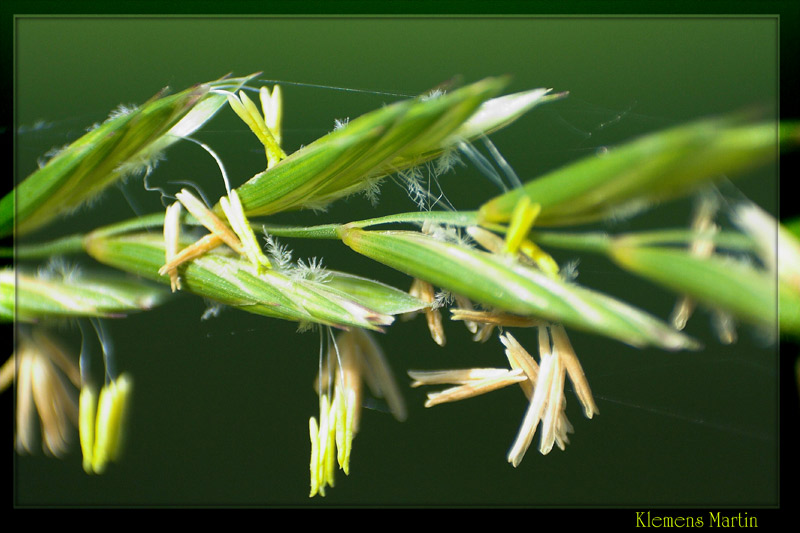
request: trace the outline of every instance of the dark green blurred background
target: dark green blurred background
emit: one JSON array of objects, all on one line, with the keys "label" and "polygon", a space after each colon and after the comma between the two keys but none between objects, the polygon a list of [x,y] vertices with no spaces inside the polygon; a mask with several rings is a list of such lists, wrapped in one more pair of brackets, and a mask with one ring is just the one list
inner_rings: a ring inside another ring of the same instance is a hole
[{"label": "dark green blurred background", "polygon": [[[308,417],[318,413],[312,385],[317,366],[318,335],[294,333],[297,326],[228,309],[214,320],[200,321],[205,303],[182,294],[155,311],[108,323],[119,367],[133,374],[136,392],[125,459],[97,478],[82,473],[78,449],[61,462],[39,455],[16,458],[15,501],[18,505],[441,505],[608,506],[631,505],[778,505],[777,352],[759,333],[743,326],[738,344],[723,348],[712,336],[708,313],[698,311],[687,330],[708,345],[701,353],[643,351],[575,331],[571,337],[595,393],[602,414],[588,422],[568,390],[568,414],[576,429],[569,448],[541,457],[533,446],[518,469],[504,461],[527,406],[521,391],[511,388],[459,403],[423,409],[425,390],[406,388],[405,370],[506,365],[498,340],[474,345],[461,325],[447,322],[448,347],[441,349],[430,340],[423,319],[399,323],[380,339],[405,392],[411,416],[401,424],[379,408],[365,411],[354,447],[349,478],[340,473],[327,497],[308,500]],[[16,72],[17,180],[31,173],[43,152],[71,141],[121,103],[141,103],[167,85],[177,90],[233,72],[237,76],[263,70],[265,79],[415,95],[455,76],[467,83],[490,75],[513,74],[510,92],[543,86],[570,92],[570,98],[536,110],[492,139],[523,180],[632,136],[706,115],[753,108],[770,117],[777,108],[777,21],[773,18],[224,18],[27,18],[16,20]],[[285,85],[285,147],[289,152],[331,130],[335,119],[352,118],[394,100],[396,96]],[[162,209],[158,194],[145,192],[140,179],[130,179],[124,188],[109,190],[98,203],[30,238],[49,238]],[[264,168],[264,156],[255,138],[226,108],[197,136],[220,154],[235,186]],[[616,271],[607,261],[582,256],[579,281],[668,317],[675,297]],[[214,200],[225,191],[213,160],[195,145],[186,143],[172,148],[149,182],[175,192],[171,180],[193,180]],[[415,209],[400,188],[387,182],[377,209],[359,196],[333,206],[327,214],[295,213],[275,217],[283,223],[339,222]],[[322,256],[328,267],[370,275],[407,289],[410,279],[364,260],[334,242],[291,241],[296,257]],[[499,191],[470,166],[441,179],[448,198],[459,208],[472,209]],[[687,223],[691,202],[671,203],[636,219],[599,226],[614,231]],[[767,167],[735,183],[746,194],[774,213],[777,205],[777,175]],[[77,353],[81,344],[77,329],[61,328],[59,335]],[[514,333],[532,351],[536,343],[533,330]],[[573,254],[556,252],[559,262],[576,258]]]}]

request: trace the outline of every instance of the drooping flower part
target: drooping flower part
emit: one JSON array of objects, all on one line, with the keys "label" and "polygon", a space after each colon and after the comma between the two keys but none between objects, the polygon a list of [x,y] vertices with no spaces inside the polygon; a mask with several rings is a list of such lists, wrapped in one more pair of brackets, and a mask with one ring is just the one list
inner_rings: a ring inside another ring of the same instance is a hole
[{"label": "drooping flower part", "polygon": [[[715,251],[713,237],[719,233],[719,226],[713,221],[720,206],[720,199],[715,193],[706,191],[699,195],[693,214],[691,228],[694,235],[689,247],[689,253],[700,259],[707,259],[713,255]],[[732,344],[736,342],[737,336],[734,319],[731,314],[719,308],[710,308],[714,328],[720,341],[724,344]],[[670,318],[672,323],[676,329],[680,330],[684,329],[695,308],[697,303],[694,298],[683,294],[676,303]]]},{"label": "drooping flower part", "polygon": [[768,271],[776,275],[781,282],[786,284],[796,292],[800,292],[800,243],[791,233],[769,214],[754,204],[747,202],[743,202],[734,207],[732,216],[733,222],[753,239],[758,256]]},{"label": "drooping flower part", "polygon": [[[555,443],[563,451],[568,442],[567,433],[571,433],[573,429],[565,415],[566,403],[563,390],[566,375],[569,376],[576,394],[583,408],[584,414],[588,419],[599,413],[584,373],[563,327],[559,325],[539,326],[539,339],[540,361],[537,369],[533,363],[527,372],[533,384],[533,392],[529,394],[530,403],[516,440],[508,454],[508,461],[515,467],[520,463],[531,442],[537,426],[541,421],[542,427],[539,450],[544,455],[550,452]],[[510,360],[532,362],[532,359],[509,333],[500,338],[506,346],[506,353]]]},{"label": "drooping flower part", "polygon": [[99,398],[94,387],[85,384],[82,388],[80,396],[80,410],[79,425],[81,446],[83,455],[83,468],[87,474],[100,474],[104,472],[108,462],[115,461],[119,458],[123,446],[125,424],[132,387],[131,378],[125,373],[108,382],[100,391]]},{"label": "drooping flower part", "polygon": [[4,365],[0,381],[0,390],[4,389],[12,382],[15,372],[17,393],[16,412],[16,450],[21,453],[33,453],[35,437],[35,422],[38,414],[41,429],[42,447],[48,455],[59,457],[67,450],[73,434],[73,429],[78,423],[78,411],[76,399],[76,390],[80,385],[80,371],[72,358],[39,327],[28,333],[20,329],[17,350]]},{"label": "drooping flower part", "polygon": [[424,310],[427,323],[432,339],[440,346],[444,346],[446,342],[445,334],[442,322],[442,317],[440,309],[434,305],[435,299],[434,287],[429,283],[419,279],[415,278],[409,290],[409,294],[419,299],[429,305]]},{"label": "drooping flower part", "polygon": [[562,451],[569,442],[567,434],[574,431],[565,413],[566,403],[563,390],[565,379],[568,375],[587,419],[599,412],[580,364],[562,326],[558,325],[539,325],[539,337],[540,360],[539,365],[509,332],[500,335],[511,369],[489,368],[431,371],[408,371],[413,380],[412,387],[449,383],[457,386],[439,392],[429,393],[425,406],[430,407],[443,403],[469,398],[516,383],[520,385],[530,402],[516,439],[508,455],[509,462],[516,466],[520,463],[532,440],[537,427],[542,423],[542,431],[539,449],[542,454],[548,454],[555,443]]},{"label": "drooping flower part", "polygon": [[310,497],[318,494],[325,496],[325,487],[334,485],[335,460],[343,471],[348,474],[353,439],[359,428],[360,410],[363,394],[363,382],[366,382],[373,396],[384,398],[391,412],[397,420],[402,421],[406,418],[405,405],[387,362],[380,348],[371,336],[364,330],[354,328],[340,334],[331,344],[324,361],[320,363],[320,372],[316,386],[320,400],[320,411],[319,422],[313,416],[309,421],[311,448],[310,468],[311,480]]}]

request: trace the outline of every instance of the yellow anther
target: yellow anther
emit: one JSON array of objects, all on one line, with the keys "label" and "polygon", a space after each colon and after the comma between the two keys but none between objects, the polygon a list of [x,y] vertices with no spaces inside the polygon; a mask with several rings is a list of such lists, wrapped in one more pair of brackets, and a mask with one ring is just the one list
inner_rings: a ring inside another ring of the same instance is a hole
[{"label": "yellow anther", "polygon": [[191,245],[176,253],[170,246],[170,240],[174,239],[177,247],[177,230],[173,228],[178,222],[175,214],[168,209],[164,230],[166,243],[167,263],[158,270],[160,275],[170,275],[172,283],[174,272],[177,279],[176,267],[181,264],[204,254],[224,242],[236,252],[246,257],[262,272],[272,267],[269,259],[265,256],[249,223],[238,195],[233,189],[228,196],[220,198],[220,205],[231,227],[227,225],[201,202],[185,189],[176,195],[183,206],[211,232]]},{"label": "yellow anther", "polygon": [[324,497],[326,486],[334,486],[335,460],[335,413],[336,405],[330,405],[328,398],[324,393],[320,398],[320,418],[319,425],[313,416],[309,422],[309,428],[312,447],[310,464],[311,484],[310,497],[319,494]]},{"label": "yellow anther", "polygon": [[541,211],[541,204],[532,204],[529,196],[525,195],[518,202],[513,210],[507,231],[504,250],[506,253],[515,254],[519,248],[521,243],[526,239],[535,220]]},{"label": "yellow anther", "polygon": [[109,422],[110,428],[110,433],[108,443],[108,456],[110,461],[117,461],[121,455],[124,442],[125,430],[125,424],[129,407],[129,402],[132,391],[132,381],[125,373],[116,379],[111,415]]},{"label": "yellow anther", "polygon": [[325,438],[325,444],[322,468],[324,469],[324,482],[332,487],[334,486],[336,459],[336,451],[335,447],[336,441],[336,400],[329,404],[327,396],[323,396],[323,408],[326,412],[325,431],[321,438]]},{"label": "yellow anther", "polygon": [[313,497],[318,493],[324,494],[324,486],[320,492],[320,483],[319,468],[318,468],[320,448],[319,437],[319,427],[316,418],[312,417],[309,420],[309,430],[311,445],[310,468],[310,485],[311,485],[309,497]]},{"label": "yellow anther", "polygon": [[337,456],[339,467],[349,476],[349,464],[353,440],[355,435],[354,428],[356,417],[356,392],[351,387],[344,391],[342,387],[337,387],[335,392],[336,418],[336,443],[338,454]]},{"label": "yellow anther", "polygon": [[184,263],[201,256],[207,252],[214,249],[224,243],[218,235],[211,233],[202,237],[189,246],[183,249],[168,262],[159,269],[158,273],[163,276],[168,274],[172,270]]},{"label": "yellow anther", "polygon": [[282,159],[286,157],[266,123],[264,118],[260,113],[255,105],[243,91],[240,90],[238,99],[233,95],[228,95],[228,100],[229,104],[234,111],[245,123],[258,138],[260,142],[264,145],[267,159],[267,168],[271,167]]},{"label": "yellow anther", "polygon": [[79,427],[81,446],[83,454],[83,468],[87,473],[102,474],[108,462],[117,460],[121,453],[124,425],[128,407],[127,407],[132,388],[131,380],[125,375],[121,375],[117,380],[112,381],[101,389],[98,400],[96,392],[91,386],[85,385],[81,392],[79,403]]},{"label": "yellow anther", "polygon": [[95,440],[92,456],[92,472],[99,474],[103,472],[110,457],[108,453],[109,447],[110,432],[112,428],[111,421],[112,406],[114,393],[114,381],[104,387],[100,390],[96,415]]},{"label": "yellow anther", "polygon": [[520,243],[519,252],[534,261],[534,262],[540,269],[551,277],[555,278],[558,277],[559,267],[555,260],[534,243],[528,239],[526,239]]},{"label": "yellow anther", "polygon": [[216,235],[226,244],[239,254],[244,254],[244,248],[236,234],[221,220],[198,199],[186,189],[183,190],[175,195],[186,209],[211,232]]},{"label": "yellow anther", "polygon": [[229,196],[220,198],[220,204],[231,226],[238,237],[241,243],[244,254],[258,269],[260,273],[271,268],[271,263],[264,254],[247,219],[238,195],[235,189],[230,191]]},{"label": "yellow anther", "polygon": [[259,94],[262,106],[262,109],[266,124],[278,145],[282,145],[282,115],[283,105],[282,92],[279,85],[274,85],[271,95],[268,88],[264,86],[261,87]]},{"label": "yellow anther", "polygon": [[446,342],[446,338],[443,326],[441,312],[438,308],[433,307],[435,299],[434,287],[428,282],[415,278],[408,293],[418,298],[429,305],[424,310],[428,327],[432,338],[439,346],[444,346]]},{"label": "yellow anther", "polygon": [[347,475],[355,435],[358,431],[363,381],[367,382],[373,394],[385,398],[390,410],[399,421],[405,419],[406,414],[402,399],[379,347],[364,330],[352,329],[339,335],[334,345],[330,346],[325,360],[320,362],[321,368],[314,387],[319,395],[319,424],[315,418],[309,420],[309,431],[312,445],[310,463],[311,485],[310,497],[319,494],[324,496],[326,486],[333,486],[336,463]]},{"label": "yellow anther", "polygon": [[536,219],[541,211],[541,205],[537,203],[532,203],[530,197],[522,196],[515,206],[510,219],[503,248],[504,253],[516,255],[518,252],[532,260],[542,271],[553,277],[558,277],[559,268],[554,259],[530,240],[528,235]]},{"label": "yellow anther", "polygon": [[97,393],[93,386],[88,385],[84,385],[81,390],[79,401],[79,433],[83,459],[83,469],[88,474],[92,474],[93,470],[92,465],[95,440],[95,431],[97,400]]},{"label": "yellow anther", "polygon": [[[178,254],[179,248],[180,220],[181,206],[180,202],[175,202],[167,207],[164,221],[165,255],[165,261],[168,265],[174,257]],[[175,292],[181,288],[180,282],[176,268],[170,268],[168,272],[170,279],[171,291]]]}]

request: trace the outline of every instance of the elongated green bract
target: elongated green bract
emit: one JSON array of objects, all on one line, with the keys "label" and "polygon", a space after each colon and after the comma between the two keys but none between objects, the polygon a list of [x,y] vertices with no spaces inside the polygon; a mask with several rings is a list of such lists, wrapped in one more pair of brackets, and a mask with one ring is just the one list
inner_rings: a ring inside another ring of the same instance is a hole
[{"label": "elongated green bract", "polygon": [[22,182],[0,201],[0,236],[10,234],[15,228],[18,235],[37,229],[59,216],[75,209],[98,194],[109,185],[127,174],[144,170],[161,151],[181,138],[190,134],[205,123],[226,101],[225,96],[211,92],[217,88],[238,88],[250,78],[236,78],[202,84],[170,96],[157,95],[142,106],[119,116],[112,117],[65,148]]},{"label": "elongated green bract", "polygon": [[366,306],[383,314],[394,315],[407,313],[419,310],[427,306],[422,301],[401,290],[374,280],[361,277],[346,273],[334,271],[327,271],[328,276],[325,282],[326,286],[345,294]]},{"label": "elongated green bract", "polygon": [[167,293],[159,288],[152,287],[135,280],[128,279],[119,274],[94,275],[90,274],[74,274],[70,276],[55,276],[35,275],[10,269],[0,270],[0,319],[24,322],[33,322],[45,319],[75,317],[120,317],[132,312],[150,309],[163,301]]},{"label": "elongated green bract", "polygon": [[687,294],[707,305],[723,309],[750,323],[761,325],[773,331],[779,323],[781,331],[800,332],[800,296],[783,283],[776,280],[776,275],[761,271],[733,259],[716,256],[702,258],[691,254],[685,250],[666,248],[617,245],[612,248],[611,257],[624,268],[683,294]]},{"label": "elongated green bract", "polygon": [[586,223],[617,214],[632,212],[661,201],[690,193],[704,183],[724,177],[732,177],[776,158],[780,141],[783,145],[797,145],[800,141],[800,125],[793,123],[779,125],[774,122],[744,124],[732,118],[715,118],[695,122],[651,134],[610,150],[602,155],[594,155],[563,167],[529,182],[521,189],[513,190],[486,203],[480,209],[482,223],[503,223],[509,221],[514,208],[525,194],[542,208],[535,222],[536,226],[556,226]]},{"label": "elongated green bract", "polygon": [[668,349],[696,348],[695,342],[657,319],[618,300],[576,285],[553,279],[510,258],[486,253],[465,246],[438,240],[422,233],[403,231],[366,231],[345,226],[339,231],[342,241],[357,252],[402,272],[499,310],[526,316],[534,316],[614,338],[635,346],[653,345]]}]

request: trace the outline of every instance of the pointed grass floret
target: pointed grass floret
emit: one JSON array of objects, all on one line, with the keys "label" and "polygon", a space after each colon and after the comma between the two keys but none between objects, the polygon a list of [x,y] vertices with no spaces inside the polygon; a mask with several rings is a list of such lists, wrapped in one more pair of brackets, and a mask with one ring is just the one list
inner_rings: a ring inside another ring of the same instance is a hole
[{"label": "pointed grass floret", "polygon": [[344,243],[359,253],[407,274],[501,311],[539,318],[611,337],[635,346],[653,345],[672,350],[697,347],[695,342],[654,317],[611,297],[574,284],[553,278],[537,270],[521,264],[513,258],[486,253],[460,244],[445,242],[421,233],[406,231],[370,231],[344,226],[338,232]]},{"label": "pointed grass floret", "polygon": [[537,226],[565,226],[596,221],[622,213],[634,212],[659,202],[686,195],[706,184],[726,176],[733,177],[773,160],[780,147],[798,144],[798,124],[780,126],[774,122],[745,123],[738,116],[700,120],[645,136],[611,149],[605,154],[588,157],[555,170],[525,184],[523,188],[510,191],[485,203],[480,209],[482,223],[508,223],[514,208],[525,195],[542,207],[536,221]]},{"label": "pointed grass floret", "polygon": [[164,291],[118,274],[96,274],[77,271],[68,276],[41,272],[36,274],[12,269],[0,270],[0,319],[22,322],[35,322],[48,319],[83,317],[123,317],[129,313],[151,309],[162,302],[168,294]]},{"label": "pointed grass floret", "polygon": [[[331,271],[325,280],[319,281],[296,275],[296,270],[282,272],[275,269],[261,271],[248,260],[233,256],[222,250],[213,250],[179,267],[183,290],[251,313],[305,323],[314,323],[343,328],[351,326],[379,330],[393,322],[393,315],[423,308],[425,304],[400,290],[370,279]],[[151,234],[106,234],[98,232],[85,238],[86,251],[102,263],[163,283],[169,283],[168,271],[162,271],[165,246],[162,236]]]},{"label": "pointed grass floret", "polygon": [[376,180],[437,158],[460,142],[478,137],[507,125],[538,104],[554,99],[559,95],[547,96],[548,90],[537,90],[493,99],[508,81],[501,78],[489,78],[435,98],[408,100],[394,103],[350,121],[346,125],[309,144],[255,176],[237,189],[247,216],[257,216],[306,207],[317,208],[373,185]]},{"label": "pointed grass floret", "polygon": [[0,201],[0,235],[8,235],[14,230],[19,235],[42,227],[58,216],[71,212],[123,177],[147,167],[157,154],[178,140],[189,135],[212,117],[225,101],[223,97],[213,92],[216,88],[239,88],[250,78],[230,78],[199,85],[173,95],[165,96],[163,91],[141,106],[129,112],[113,116],[62,150],[39,169],[29,176]]}]

